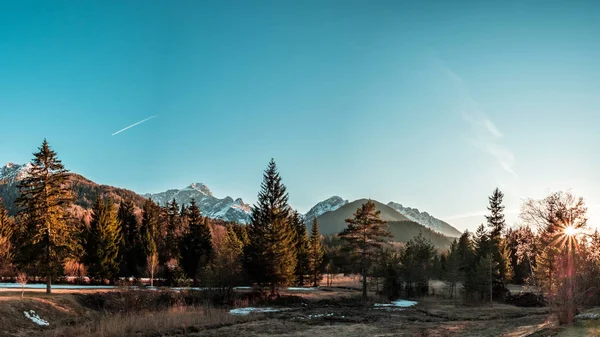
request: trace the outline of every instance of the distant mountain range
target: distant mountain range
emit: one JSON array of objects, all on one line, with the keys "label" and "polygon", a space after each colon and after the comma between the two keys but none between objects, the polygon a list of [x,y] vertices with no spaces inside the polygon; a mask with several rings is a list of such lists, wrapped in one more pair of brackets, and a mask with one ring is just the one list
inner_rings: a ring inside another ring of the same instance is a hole
[{"label": "distant mountain range", "polygon": [[[127,198],[133,200],[137,207],[141,207],[146,198],[150,198],[162,206],[168,201],[175,199],[179,205],[189,205],[192,199],[195,199],[203,214],[208,217],[225,221],[246,224],[250,222],[251,206],[243,202],[241,198],[234,199],[228,196],[222,199],[215,197],[209,188],[201,183],[194,183],[182,189],[173,189],[158,193],[141,195],[129,190],[95,183],[78,174],[70,174],[76,196],[76,205],[84,210],[89,209],[98,195],[110,197],[118,203]],[[305,222],[310,225],[316,217],[319,222],[321,230],[324,234],[332,234],[340,232],[345,226],[345,219],[351,217],[356,210],[367,199],[362,199],[351,202],[338,196],[334,196],[318,203],[303,215]],[[461,233],[449,224],[415,208],[406,207],[394,202],[390,202],[386,205],[375,201],[381,213],[382,218],[391,223],[404,223],[405,230],[414,225],[451,237],[458,237]],[[0,169],[0,194],[9,213],[13,215],[16,211],[13,205],[18,193],[16,186],[18,181],[26,177],[31,164],[20,165],[9,163]]]}]

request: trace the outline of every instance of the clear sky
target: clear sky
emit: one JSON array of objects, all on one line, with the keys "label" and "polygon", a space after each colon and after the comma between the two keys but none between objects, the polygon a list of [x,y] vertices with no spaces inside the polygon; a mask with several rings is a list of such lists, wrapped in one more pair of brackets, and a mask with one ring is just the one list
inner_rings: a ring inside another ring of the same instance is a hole
[{"label": "clear sky", "polygon": [[[522,197],[543,197],[552,190],[569,189],[586,198],[593,224],[600,222],[600,131],[600,1],[278,1],[177,1],[4,1],[0,11],[0,162],[25,163],[45,136],[68,168],[99,183],[127,188],[142,193],[184,187],[195,181],[206,183],[219,198],[228,195],[254,203],[267,161],[274,156],[290,193],[290,203],[304,213],[318,201],[336,194],[351,200],[368,197],[384,202],[394,201],[426,211],[462,229],[473,229],[482,221],[489,193],[498,185],[504,192],[510,225],[515,224]],[[155,115],[150,120],[114,135],[127,126]]]}]

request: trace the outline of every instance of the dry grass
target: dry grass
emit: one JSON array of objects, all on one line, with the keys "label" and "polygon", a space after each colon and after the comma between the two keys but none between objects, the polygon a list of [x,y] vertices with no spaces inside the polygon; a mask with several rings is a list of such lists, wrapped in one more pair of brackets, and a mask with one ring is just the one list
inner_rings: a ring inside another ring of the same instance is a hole
[{"label": "dry grass", "polygon": [[108,314],[100,315],[91,321],[76,326],[59,328],[52,331],[47,331],[44,336],[62,337],[73,336],[100,337],[116,337],[136,335],[169,335],[193,333],[208,328],[215,328],[248,321],[257,317],[238,317],[230,315],[228,311],[206,307],[200,308],[176,307],[168,310],[152,312],[143,312],[124,314]]}]

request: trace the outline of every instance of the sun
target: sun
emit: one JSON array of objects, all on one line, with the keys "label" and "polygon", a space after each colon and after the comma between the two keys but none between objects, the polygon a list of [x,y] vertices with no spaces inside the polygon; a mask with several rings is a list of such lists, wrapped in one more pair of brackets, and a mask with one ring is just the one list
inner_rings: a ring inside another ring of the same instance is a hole
[{"label": "sun", "polygon": [[573,236],[577,234],[577,229],[575,227],[571,226],[566,226],[563,231],[565,235],[569,236]]}]

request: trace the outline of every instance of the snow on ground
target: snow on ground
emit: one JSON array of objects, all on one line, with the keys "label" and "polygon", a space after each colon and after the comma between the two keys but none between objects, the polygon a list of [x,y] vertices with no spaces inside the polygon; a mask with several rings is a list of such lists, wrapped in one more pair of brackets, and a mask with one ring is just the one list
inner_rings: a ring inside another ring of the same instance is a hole
[{"label": "snow on ground", "polygon": [[[59,284],[57,285],[52,285],[52,289],[112,289],[117,288],[114,286],[101,286],[79,285],[67,285]],[[19,289],[24,288],[20,284],[16,283],[0,283],[0,288],[17,288]],[[46,284],[26,284],[24,287],[26,289],[46,289]]]},{"label": "snow on ground", "polygon": [[40,326],[49,326],[49,322],[46,321],[42,319],[36,314],[34,310],[30,310],[29,312],[25,311],[24,312],[25,317],[26,317],[36,324]]},{"label": "snow on ground", "polygon": [[248,315],[251,313],[265,313],[278,312],[282,311],[282,309],[278,309],[267,307],[263,308],[247,307],[245,308],[240,308],[232,309],[230,310],[230,314],[235,315]]},{"label": "snow on ground", "polygon": [[384,303],[386,304],[376,303],[373,305],[376,307],[382,307],[386,308],[391,307],[400,308],[404,308],[411,307],[417,304],[418,304],[418,302],[405,300],[395,300],[397,301],[393,301],[390,303]]}]

